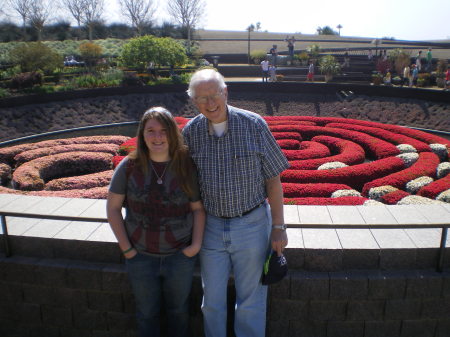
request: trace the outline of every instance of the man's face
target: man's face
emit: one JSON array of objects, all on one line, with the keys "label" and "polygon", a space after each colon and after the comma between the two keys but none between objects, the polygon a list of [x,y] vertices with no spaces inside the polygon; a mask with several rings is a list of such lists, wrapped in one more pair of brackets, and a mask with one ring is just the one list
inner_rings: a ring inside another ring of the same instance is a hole
[{"label": "man's face", "polygon": [[214,81],[206,81],[198,83],[195,89],[195,97],[193,97],[193,101],[200,113],[204,115],[207,118],[213,123],[217,124],[223,122],[227,120],[227,110],[226,106],[227,98],[227,88],[220,89],[218,84]]}]

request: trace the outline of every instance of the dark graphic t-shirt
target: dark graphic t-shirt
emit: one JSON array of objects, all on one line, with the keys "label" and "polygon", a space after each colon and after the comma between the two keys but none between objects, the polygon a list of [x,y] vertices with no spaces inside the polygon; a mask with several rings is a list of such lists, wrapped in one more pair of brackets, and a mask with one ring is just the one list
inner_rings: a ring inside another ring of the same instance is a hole
[{"label": "dark graphic t-shirt", "polygon": [[146,175],[140,169],[135,167],[129,158],[125,158],[116,168],[109,188],[111,192],[126,195],[126,208],[125,227],[133,245],[137,250],[144,253],[164,255],[172,254],[188,246],[191,242],[193,218],[189,203],[201,200],[197,182],[197,174],[194,169],[190,180],[194,194],[190,199],[182,189],[178,180],[170,168],[170,163],[161,163],[151,162],[160,176],[166,165],[169,165],[162,179],[163,184],[157,184],[157,178],[150,165]]}]

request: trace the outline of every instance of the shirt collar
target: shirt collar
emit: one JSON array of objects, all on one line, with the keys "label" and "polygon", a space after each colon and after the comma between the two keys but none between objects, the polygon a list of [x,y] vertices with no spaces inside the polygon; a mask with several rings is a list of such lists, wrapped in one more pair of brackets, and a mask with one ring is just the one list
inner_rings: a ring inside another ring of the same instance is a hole
[{"label": "shirt collar", "polygon": [[[229,129],[230,123],[230,122],[232,115],[230,112],[230,109],[228,105],[226,106],[227,110],[227,122],[225,130],[223,135],[226,135]],[[214,129],[211,121],[210,121],[205,117],[208,127],[208,132],[211,136],[215,135]]]}]

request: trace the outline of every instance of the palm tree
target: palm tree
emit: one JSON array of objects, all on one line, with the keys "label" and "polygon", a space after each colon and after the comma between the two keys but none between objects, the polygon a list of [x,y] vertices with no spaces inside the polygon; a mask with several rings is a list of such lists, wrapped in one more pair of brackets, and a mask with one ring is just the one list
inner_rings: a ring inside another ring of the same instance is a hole
[{"label": "palm tree", "polygon": [[340,30],[344,27],[340,24],[338,24],[336,28],[338,29],[338,33],[340,37]]}]

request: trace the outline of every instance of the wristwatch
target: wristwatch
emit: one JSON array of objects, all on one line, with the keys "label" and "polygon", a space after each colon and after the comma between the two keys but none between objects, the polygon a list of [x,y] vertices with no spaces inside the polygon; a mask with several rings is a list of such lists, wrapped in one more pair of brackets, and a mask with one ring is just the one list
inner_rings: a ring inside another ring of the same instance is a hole
[{"label": "wristwatch", "polygon": [[287,227],[285,224],[281,224],[283,225],[274,225],[273,224],[272,229],[279,229],[283,231],[285,231]]}]

